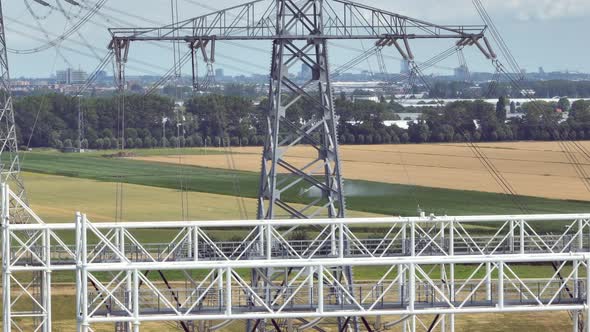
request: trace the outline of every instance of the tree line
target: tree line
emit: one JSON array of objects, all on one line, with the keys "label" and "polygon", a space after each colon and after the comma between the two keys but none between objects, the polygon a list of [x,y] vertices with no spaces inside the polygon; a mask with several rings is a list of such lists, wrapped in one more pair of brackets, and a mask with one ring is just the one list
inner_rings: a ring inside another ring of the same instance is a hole
[{"label": "tree line", "polygon": [[586,98],[590,97],[590,81],[555,80],[537,81],[523,81],[516,85],[509,82],[498,82],[482,83],[476,86],[472,83],[457,81],[453,81],[431,80],[431,87],[428,92],[424,86],[420,91],[427,92],[430,98],[463,98],[467,99],[488,98],[498,98],[502,96],[523,97],[522,90],[533,90],[535,98],[552,98],[556,96],[566,96],[570,98]]},{"label": "tree line", "polygon": [[[118,97],[96,97],[80,98],[56,94],[15,98],[14,104],[18,138],[22,147],[33,147],[114,149],[124,144],[126,148],[237,146],[263,145],[266,131],[268,101],[264,100],[257,103],[247,98],[235,96],[207,95],[194,97],[185,101],[183,105],[175,105],[172,99],[162,96],[129,95],[125,97],[125,130],[123,136],[119,129],[123,116]],[[565,98],[556,103],[530,102],[518,106],[525,116],[506,118],[514,104],[502,96],[495,105],[480,101],[458,101],[439,108],[435,105],[423,107],[419,120],[397,122],[398,125],[387,125],[389,120],[401,120],[397,113],[405,111],[404,107],[394,102],[351,101],[343,95],[335,99],[340,143],[346,144],[368,144],[532,140],[590,139],[590,101],[577,101],[572,104]],[[295,123],[303,123],[314,119],[314,107],[299,99],[289,110],[286,118]],[[82,140],[78,141],[78,109],[82,114]]]}]

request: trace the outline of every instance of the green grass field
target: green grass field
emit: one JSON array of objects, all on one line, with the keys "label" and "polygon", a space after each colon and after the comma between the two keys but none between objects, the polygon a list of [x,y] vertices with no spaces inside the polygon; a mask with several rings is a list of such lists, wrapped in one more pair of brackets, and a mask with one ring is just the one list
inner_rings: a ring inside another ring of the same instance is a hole
[{"label": "green grass field", "polygon": [[[120,182],[162,188],[179,189],[181,181],[188,191],[255,198],[257,194],[259,175],[253,172],[235,171],[189,166],[182,166],[117,158],[106,158],[97,153],[85,154],[65,154],[53,152],[29,152],[24,155],[24,171],[96,180],[103,182]],[[514,214],[519,213],[569,213],[590,211],[590,202],[556,200],[532,197],[520,197],[520,203],[528,208],[524,211],[515,205],[513,200],[501,194],[443,189],[360,181],[346,180],[345,185],[348,209],[383,215],[415,216],[419,207],[429,213],[440,215]],[[282,199],[295,203],[303,202],[301,196],[290,194]],[[162,150],[153,150],[154,154],[163,154],[168,152]],[[198,149],[189,149],[194,153],[206,153]],[[142,154],[146,155],[152,150],[144,150]]]}]

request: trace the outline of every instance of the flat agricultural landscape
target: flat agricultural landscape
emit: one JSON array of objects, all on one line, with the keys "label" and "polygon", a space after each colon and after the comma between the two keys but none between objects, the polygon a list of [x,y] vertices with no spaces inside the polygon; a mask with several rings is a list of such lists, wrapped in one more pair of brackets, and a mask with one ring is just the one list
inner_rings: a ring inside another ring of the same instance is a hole
[{"label": "flat agricultural landscape", "polygon": [[[341,147],[343,174],[345,179],[358,180],[439,188],[499,193],[503,192],[501,188],[467,144],[449,144],[397,145],[346,145]],[[507,143],[479,143],[479,148],[513,187],[519,195],[568,200],[590,200],[590,194],[564,150],[573,148],[568,145],[564,146],[557,142],[509,142]],[[256,172],[260,170],[260,158],[261,148],[257,147],[231,148],[232,158],[223,153],[227,149],[211,149],[218,153],[202,154],[137,156],[137,160],[178,164]],[[298,146],[289,150],[286,155],[290,162],[299,166],[305,165],[314,155],[315,151],[311,148]],[[590,172],[590,161],[580,153],[572,152],[586,172]],[[590,142],[579,142],[580,146],[590,149]]]},{"label": "flat agricultural landscape", "polygon": [[[79,181],[77,192],[88,205],[95,199],[102,200],[106,204],[101,211],[103,215],[114,215],[117,183],[123,187],[124,220],[133,220],[134,216],[129,201],[135,198],[139,205],[149,209],[148,205],[168,207],[152,215],[152,220],[162,219],[167,220],[181,215],[182,199],[181,192],[189,193],[187,204],[190,219],[202,220],[209,219],[207,214],[215,208],[210,204],[197,209],[200,196],[191,193],[221,195],[218,200],[208,201],[222,210],[229,204],[243,207],[234,211],[232,219],[255,218],[253,203],[258,194],[259,170],[241,170],[227,166],[240,157],[258,160],[259,149],[253,148],[242,153],[233,151],[228,154],[221,150],[187,148],[183,149],[162,149],[130,150],[129,154],[138,158],[127,158],[113,157],[113,151],[102,151],[79,154],[42,150],[24,153],[22,169],[30,173],[58,176],[71,179],[93,180],[90,185]],[[480,188],[465,190],[419,185],[411,181],[403,183],[361,180],[345,178],[345,193],[348,210],[388,216],[416,216],[419,210],[441,215],[521,214],[526,213],[574,213],[590,211],[590,200],[583,194],[585,189],[579,179],[571,178],[571,187],[566,184],[560,187],[562,191],[582,192],[577,199],[561,199],[527,196],[513,197]],[[298,183],[292,190],[282,195],[284,200],[293,204],[309,201],[308,187],[303,183]],[[47,181],[44,191],[55,191],[54,196],[68,195],[66,187],[58,182]],[[199,160],[204,163],[221,157],[227,162],[206,166],[195,165],[188,160]],[[167,189],[168,204],[161,203],[155,189]],[[342,166],[346,176],[347,170],[363,164],[345,159]],[[425,175],[445,181],[445,177],[432,175],[440,169],[432,166]],[[464,178],[457,177],[457,181],[467,184],[481,179],[470,179],[466,170]],[[396,146],[373,146],[366,149],[392,148]],[[542,188],[543,182],[533,182],[529,185],[538,185]],[[462,160],[456,160],[456,167],[460,169]],[[393,170],[392,176],[404,177]],[[395,152],[380,154],[384,158]],[[382,164],[383,171],[388,169],[387,164]],[[573,185],[578,184],[583,187],[578,190]],[[375,172],[365,171],[367,177]],[[351,146],[356,149],[365,149],[361,146]],[[142,186],[140,190],[134,191],[137,185]],[[479,177],[487,176],[491,177],[483,172]],[[406,149],[413,146],[399,146]],[[289,217],[284,214],[276,217]],[[419,177],[405,177],[412,179]]]},{"label": "flat agricultural landscape", "polygon": [[[76,211],[85,212],[92,221],[113,221],[115,216],[117,188],[122,188],[123,221],[152,220],[214,220],[255,218],[257,182],[260,165],[260,148],[234,148],[229,152],[223,149],[187,149],[134,150],[134,158],[112,158],[107,151],[82,154],[66,154],[54,151],[37,151],[25,153],[23,167],[29,200],[34,210],[47,222],[67,222],[72,220]],[[343,146],[343,165],[350,216],[415,215],[417,206],[438,214],[473,214],[522,213],[501,191],[467,146],[459,144]],[[590,212],[590,196],[557,143],[498,143],[481,144],[481,148],[522,196],[521,201],[534,213]],[[506,331],[506,326],[523,331],[562,331],[571,329],[571,322],[566,312],[494,315],[466,315],[457,317],[457,330],[462,331]],[[54,331],[71,331],[75,325],[73,308],[72,275],[56,274],[53,280],[62,284],[54,303],[61,308],[54,313]],[[517,266],[525,278],[549,277],[554,273],[549,266]],[[356,269],[356,280],[374,280],[380,274],[374,269]],[[300,158],[302,163],[311,156],[309,149],[297,148],[290,151],[289,158]],[[172,235],[155,231],[141,233],[145,240],[159,241]],[[150,331],[173,330],[172,325],[146,324],[141,330]],[[471,274],[470,268],[461,266],[457,269],[459,277],[466,278]],[[239,322],[223,329],[227,331],[243,331],[244,326]],[[548,225],[547,231],[559,231],[563,225]],[[110,331],[112,327],[97,326],[97,331]],[[182,280],[182,276],[170,275],[170,280]],[[182,216],[183,203],[189,216]],[[482,232],[492,231],[473,224]],[[296,204],[298,197],[286,197]],[[428,324],[433,318],[425,316],[424,321]],[[228,238],[232,234],[217,234]],[[579,160],[587,162],[580,154]],[[441,278],[435,273],[432,278]]]}]

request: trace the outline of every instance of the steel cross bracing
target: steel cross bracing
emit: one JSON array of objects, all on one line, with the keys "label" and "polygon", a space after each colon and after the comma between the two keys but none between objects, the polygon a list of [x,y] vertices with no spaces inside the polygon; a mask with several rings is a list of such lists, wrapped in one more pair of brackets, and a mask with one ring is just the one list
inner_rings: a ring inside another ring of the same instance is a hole
[{"label": "steel cross bracing", "polygon": [[[283,238],[281,230],[307,225],[308,220],[93,223],[84,215],[77,213],[75,223],[46,224],[7,187],[3,185],[2,214],[3,296],[3,321],[19,319],[14,310],[32,294],[13,276],[22,273],[44,273],[46,293],[39,305],[51,320],[51,273],[76,273],[77,326],[79,331],[93,331],[94,326],[105,323],[128,323],[138,332],[142,323],[159,322],[230,321],[256,319],[273,321],[288,320],[311,322],[317,327],[331,319],[342,317],[357,317],[364,329],[375,330],[401,324],[409,331],[422,331],[420,317],[438,314],[463,314],[558,311],[573,311],[575,320],[589,317],[590,214],[403,218],[325,219],[311,221],[320,227],[309,241],[300,243]],[[286,269],[295,269],[285,284],[252,285],[241,272],[251,269]],[[376,278],[350,286],[343,284],[333,272],[334,266],[349,266],[359,269],[371,269]],[[522,264],[556,264],[556,270],[542,279],[529,279],[522,276]],[[183,287],[155,281],[148,273],[175,272],[184,276],[186,283]],[[21,205],[34,223],[13,225],[9,206]],[[168,242],[158,244],[142,242],[141,233],[146,230],[157,230],[168,237]],[[472,236],[468,231],[473,224],[486,226],[499,225],[495,234],[488,236]],[[565,226],[561,235],[545,235],[538,232],[548,222]],[[243,237],[242,241],[230,242],[214,240],[212,234],[225,231]],[[366,239],[362,235],[368,227],[379,229],[384,235],[378,239]],[[453,319],[436,322],[435,330],[454,329]],[[471,272],[468,277],[456,278],[456,265]],[[444,282],[439,279],[442,269],[449,274]],[[75,239],[76,246],[68,244],[63,238]],[[345,254],[344,242],[349,242],[351,250]],[[279,330],[290,331],[288,325],[279,325]],[[11,331],[12,325],[4,325],[4,331]],[[276,294],[269,301],[268,293]],[[260,231],[268,235],[261,238]]]},{"label": "steel cross bracing", "polygon": [[[344,0],[272,0],[265,11],[257,11],[256,6],[262,1],[255,1],[166,26],[153,28],[110,29],[112,36],[110,47],[117,54],[127,54],[132,41],[170,41],[186,43],[191,51],[194,87],[203,86],[195,80],[198,76],[197,55],[201,53],[210,73],[215,59],[216,41],[240,40],[244,41],[261,40],[272,41],[267,133],[262,157],[257,219],[296,218],[302,219],[318,217],[344,218],[346,210],[338,144],[337,119],[335,112],[328,53],[328,40],[366,39],[374,41],[377,47],[394,46],[405,59],[411,61],[415,58],[409,43],[413,39],[455,39],[457,47],[476,45],[487,58],[494,59],[494,54],[484,34],[486,26],[442,26]],[[271,268],[253,270],[252,285],[257,286],[272,285],[278,280],[284,284],[291,273],[298,273],[293,269],[275,271]],[[351,266],[332,270],[341,283],[353,286],[353,275]],[[305,146],[313,157],[304,162],[293,156],[292,148],[297,145]],[[307,67],[312,75],[303,82],[292,79],[289,72]],[[118,77],[123,77],[126,57],[116,57]],[[290,195],[298,197],[302,204],[296,205],[287,202],[284,198]],[[359,321],[342,318],[338,325],[351,323],[357,330]],[[346,236],[340,250],[347,253],[352,249]],[[266,234],[260,227],[259,234],[261,241],[266,237],[273,241],[272,234]],[[303,122],[300,109],[310,115],[311,120]],[[285,237],[299,226],[294,226],[280,236]],[[255,326],[264,329],[264,323],[254,322]],[[267,301],[272,300],[273,294],[267,293]]]},{"label": "steel cross bracing", "polygon": [[[303,219],[317,216],[333,218],[345,218],[345,204],[339,152],[338,148],[337,121],[334,108],[333,92],[330,80],[327,40],[315,36],[324,34],[324,11],[323,2],[307,0],[296,3],[288,1],[276,1],[276,36],[287,37],[299,32],[308,36],[308,40],[298,40],[279,37],[273,41],[271,65],[267,133],[262,157],[257,219],[275,219],[281,216]],[[302,273],[292,266],[289,270],[268,268],[263,270],[257,268],[253,270],[252,285],[256,287],[272,287],[278,281],[286,284],[290,273]],[[314,158],[305,165],[298,165],[295,159],[287,155],[290,147],[306,143],[313,151]],[[335,279],[331,283],[341,283],[352,288],[353,280],[351,266],[337,266],[332,269]],[[300,184],[304,185],[305,190],[312,195],[302,207],[297,207],[283,199],[288,194],[302,189]],[[312,75],[306,82],[300,83],[289,77],[290,68],[301,68],[302,65],[308,68]],[[305,112],[311,113],[312,120],[303,124],[294,109],[302,104]],[[265,301],[270,304],[278,296],[273,292],[266,292]],[[254,325],[264,330],[266,322],[250,322],[247,327],[250,331]],[[265,232],[260,231],[261,236],[271,239],[273,233]],[[340,318],[338,324],[340,328],[348,325]],[[349,303],[348,299],[338,299],[345,303]]]},{"label": "steel cross bracing", "polygon": [[[189,42],[199,40],[275,40],[280,39],[297,40],[308,40],[310,36],[307,28],[314,25],[312,17],[318,13],[310,14],[307,10],[310,6],[321,5],[323,19],[319,30],[313,32],[314,37],[325,39],[365,39],[370,40],[393,39],[420,39],[443,38],[478,41],[484,38],[484,33],[487,27],[483,25],[439,25],[356,3],[343,0],[290,1],[286,0],[273,0],[269,1],[259,0],[240,5],[166,26],[141,28],[116,28],[110,29],[113,38],[134,41],[180,41]],[[278,14],[288,14],[289,11],[293,11],[306,21],[307,27],[301,25],[289,27],[290,35],[283,34],[278,28],[281,22],[276,20]],[[268,4],[263,11],[257,10],[257,5]],[[287,12],[280,12],[286,8]]]}]

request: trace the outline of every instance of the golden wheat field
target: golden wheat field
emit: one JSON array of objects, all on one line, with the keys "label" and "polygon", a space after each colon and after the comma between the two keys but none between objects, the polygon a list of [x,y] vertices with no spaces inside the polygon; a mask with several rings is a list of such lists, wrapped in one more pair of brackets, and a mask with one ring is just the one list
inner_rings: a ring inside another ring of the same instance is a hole
[{"label": "golden wheat field", "polygon": [[[425,144],[423,145],[376,145],[366,146],[354,145],[341,147],[342,169],[344,179],[350,179],[454,189],[502,193],[503,190],[468,144]],[[572,143],[561,144],[557,142],[511,142],[507,143],[478,143],[479,149],[515,190],[520,195],[534,196],[559,199],[590,200],[590,193],[581,179],[582,177],[570,161],[572,157],[576,158],[584,171],[590,173],[590,161],[579,150],[575,150]],[[222,154],[184,155],[181,159],[184,164],[216,168],[227,168],[259,172],[261,147],[245,147],[232,149],[232,158]],[[299,146],[288,150],[285,159],[296,166],[304,166],[318,153],[309,147]],[[179,163],[179,156],[147,156],[134,159],[171,163]],[[577,142],[581,146],[590,150],[590,142]]]}]

